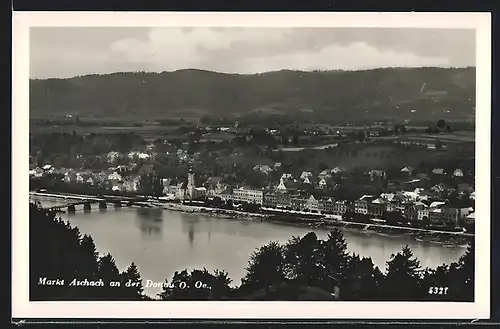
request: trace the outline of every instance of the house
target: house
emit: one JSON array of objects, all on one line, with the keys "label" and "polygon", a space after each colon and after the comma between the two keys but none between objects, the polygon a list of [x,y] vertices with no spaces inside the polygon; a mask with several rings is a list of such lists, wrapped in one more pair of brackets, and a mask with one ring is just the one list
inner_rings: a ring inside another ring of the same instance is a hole
[{"label": "house", "polygon": [[232,186],[227,186],[220,194],[220,196],[222,200],[227,202],[228,200],[232,200],[233,194],[233,190]]},{"label": "house", "polygon": [[304,171],[300,176],[301,181],[302,180],[306,180],[304,179],[308,178],[312,177],[312,173],[308,171]]},{"label": "house", "polygon": [[318,187],[321,189],[323,189],[327,187],[327,183],[325,179],[326,178],[321,178],[319,182],[318,183]]},{"label": "house", "polygon": [[78,173],[77,174],[77,180],[76,178],[77,183],[83,184],[86,183],[90,176],[87,172],[80,172]]},{"label": "house", "polygon": [[307,200],[306,205],[305,204],[306,209],[312,212],[318,212],[319,210],[319,201],[313,196],[315,195],[311,195]]},{"label": "house", "polygon": [[436,201],[432,202],[429,206],[429,208],[433,209],[437,208],[441,208],[440,207],[445,205],[446,203],[447,202],[439,201]]},{"label": "house", "polygon": [[224,190],[227,186],[223,183],[223,177],[219,176],[214,176],[212,177],[211,177],[206,181],[204,185],[207,189],[207,195],[210,196],[219,196]]},{"label": "house", "polygon": [[377,198],[370,203],[372,204],[368,204],[368,213],[374,216],[378,217],[382,216],[385,210],[385,201],[381,198]]},{"label": "house", "polygon": [[475,223],[475,212],[472,212],[466,216],[464,220],[464,223],[470,225]]},{"label": "house", "polygon": [[463,171],[460,169],[455,169],[454,173],[453,171],[453,176],[456,177],[463,177],[464,175]]},{"label": "house", "polygon": [[107,179],[113,182],[113,181],[118,182],[116,181],[120,181],[122,180],[122,176],[118,173],[115,170],[114,172],[108,175]]},{"label": "house", "polygon": [[331,171],[332,174],[337,174],[345,171],[345,168],[341,167],[337,166],[339,167],[336,167],[333,169]]},{"label": "house", "polygon": [[241,187],[233,190],[232,196],[232,200],[238,202],[244,202],[258,204],[262,205],[263,203],[264,195],[264,191],[262,190],[252,189],[245,187]]},{"label": "house", "polygon": [[319,209],[321,213],[324,213],[333,214],[335,209],[335,200],[331,198],[327,198],[329,199],[323,200],[321,201],[319,205],[320,209]]},{"label": "house", "polygon": [[330,171],[325,169],[326,170],[321,171],[318,175],[318,177],[321,181],[321,179],[326,179],[331,177]]},{"label": "house", "polygon": [[368,214],[369,204],[370,206],[372,202],[374,198],[374,197],[370,195],[364,195],[359,199],[355,201],[355,207],[354,212],[360,214]]},{"label": "house", "polygon": [[47,172],[48,171],[52,169],[52,165],[48,164],[47,164],[43,166],[42,169]]},{"label": "house", "polygon": [[429,218],[429,208],[425,203],[421,202],[416,202],[415,205],[415,207],[417,211],[417,220],[425,220]]},{"label": "house", "polygon": [[[140,187],[140,183],[141,179],[140,176],[130,176],[123,180],[125,181],[123,183],[125,186],[126,191],[135,192],[139,191]],[[165,192],[165,184],[164,187],[163,191]]]},{"label": "house", "polygon": [[91,185],[97,185],[99,182],[98,178],[95,176],[97,175],[91,174],[87,179],[85,183]]},{"label": "house", "polygon": [[64,182],[68,183],[72,183],[77,181],[77,175],[74,171],[70,171],[66,173],[65,174],[63,180]]},{"label": "house", "polygon": [[303,181],[304,184],[311,184],[311,182],[309,178],[310,177],[305,177],[305,179]]},{"label": "house", "polygon": [[122,155],[121,153],[113,151],[112,151],[108,153],[107,153],[106,157],[108,162],[113,162],[120,158]]},{"label": "house", "polygon": [[372,169],[374,170],[369,171],[368,174],[369,175],[371,180],[375,180],[379,178],[381,178],[385,176],[385,172],[382,170]]},{"label": "house", "polygon": [[348,205],[347,201],[343,200],[338,200],[340,201],[336,201],[334,207],[334,214],[337,215],[342,215],[348,211]]},{"label": "house", "polygon": [[285,173],[281,176],[281,180],[288,180],[293,178],[291,174],[289,173]]},{"label": "house", "polygon": [[432,173],[436,175],[443,175],[444,173],[444,169],[440,168],[436,168],[432,170]]},{"label": "house", "polygon": [[435,209],[429,210],[428,215],[429,213],[429,220],[432,224],[439,225],[443,224],[443,214],[441,209],[439,208]]},{"label": "house", "polygon": [[194,190],[195,196],[198,197],[203,197],[207,195],[207,189],[204,187],[195,187]]},{"label": "house", "polygon": [[475,191],[471,193],[469,197],[471,200],[475,200]]},{"label": "house", "polygon": [[431,191],[436,193],[440,193],[445,191],[446,189],[444,185],[445,184],[437,184],[432,187],[431,186]]},{"label": "house", "polygon": [[43,176],[45,172],[44,171],[44,170],[38,167],[34,168],[36,169],[30,171],[30,176],[32,176],[36,178],[39,178]]},{"label": "house", "polygon": [[407,166],[403,168],[402,167],[401,172],[405,173],[409,175],[413,172],[413,168],[409,166]]},{"label": "house", "polygon": [[254,171],[259,171],[267,175],[268,174],[274,170],[269,166],[267,165],[255,165],[253,168]]},{"label": "house", "polygon": [[391,201],[395,198],[395,194],[393,193],[383,193],[379,196],[385,200],[390,202]]},{"label": "house", "polygon": [[276,170],[277,170],[281,168],[282,164],[281,162],[276,162],[278,163],[275,163],[273,167],[275,171]]},{"label": "house", "polygon": [[114,183],[111,189],[113,191],[125,192],[126,190],[126,185],[121,182],[116,182],[118,183]]}]

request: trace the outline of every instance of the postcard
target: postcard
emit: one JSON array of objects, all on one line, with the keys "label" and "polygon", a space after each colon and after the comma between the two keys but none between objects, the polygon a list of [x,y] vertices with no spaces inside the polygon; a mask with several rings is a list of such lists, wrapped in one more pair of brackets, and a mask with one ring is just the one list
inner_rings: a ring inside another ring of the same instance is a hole
[{"label": "postcard", "polygon": [[375,13],[13,12],[13,293],[13,318],[33,318],[358,319],[476,319],[489,317],[491,21],[488,13]]}]

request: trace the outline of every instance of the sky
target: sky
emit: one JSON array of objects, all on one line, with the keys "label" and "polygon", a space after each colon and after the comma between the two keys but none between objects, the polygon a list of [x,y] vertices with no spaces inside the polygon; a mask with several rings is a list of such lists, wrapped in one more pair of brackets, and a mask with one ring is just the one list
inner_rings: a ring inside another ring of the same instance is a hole
[{"label": "sky", "polygon": [[103,74],[117,72],[142,71],[152,72],[173,71],[181,69],[200,69],[220,72],[248,74],[285,69],[310,71],[315,70],[359,70],[383,67],[417,67],[421,66],[462,67],[476,65],[475,30],[457,29],[389,28],[204,28],[85,27],[37,27],[30,30],[30,78],[63,78],[91,74]]}]

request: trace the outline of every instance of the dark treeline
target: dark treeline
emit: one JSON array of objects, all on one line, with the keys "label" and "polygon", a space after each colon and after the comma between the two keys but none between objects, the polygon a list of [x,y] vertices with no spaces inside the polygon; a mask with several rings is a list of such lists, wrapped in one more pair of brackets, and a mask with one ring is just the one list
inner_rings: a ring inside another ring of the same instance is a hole
[{"label": "dark treeline", "polygon": [[[474,242],[470,244],[465,254],[452,264],[439,266],[435,269],[423,268],[407,246],[388,260],[385,273],[375,266],[371,259],[348,253],[345,239],[340,230],[333,229],[323,241],[311,232],[300,238],[296,236],[284,244],[271,242],[257,249],[251,256],[241,285],[233,288],[228,273],[221,271],[210,272],[205,269],[190,271],[184,270],[175,273],[171,280],[166,280],[163,290],[154,300],[338,300],[433,301],[474,301]],[[30,300],[151,300],[153,296],[145,296],[139,270],[133,263],[121,273],[111,255],[99,256],[92,238],[81,234],[78,229],[56,218],[54,213],[41,209],[37,204],[30,204]],[[69,285],[74,279],[92,281],[103,280],[103,287],[75,286]],[[48,280],[65,280],[63,285],[47,285]],[[109,282],[120,282],[121,286],[110,286]],[[45,284],[39,284],[45,279]]]},{"label": "dark treeline", "polygon": [[336,118],[340,120],[378,119],[384,117],[409,118],[410,109],[417,110],[410,115],[414,120],[431,117],[436,113],[443,113],[443,109],[450,109],[450,117],[472,117],[475,98],[475,68],[466,68],[388,68],[360,71],[340,71],[306,72],[285,70],[251,75],[227,74],[197,70],[181,70],[173,72],[151,73],[142,72],[84,76],[67,79],[30,80],[30,114],[35,117],[70,114],[90,117],[94,116],[119,118],[127,116],[142,119],[163,117],[167,114],[173,115],[183,110],[195,108],[203,110],[206,114],[220,116],[260,109],[264,112],[294,114],[301,117]]}]

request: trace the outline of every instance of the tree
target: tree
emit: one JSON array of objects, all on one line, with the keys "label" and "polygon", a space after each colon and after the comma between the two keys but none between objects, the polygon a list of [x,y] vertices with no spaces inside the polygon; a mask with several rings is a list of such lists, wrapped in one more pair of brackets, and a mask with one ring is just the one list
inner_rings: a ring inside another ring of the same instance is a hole
[{"label": "tree", "polygon": [[386,263],[387,271],[383,286],[384,296],[386,300],[397,301],[409,300],[412,301],[419,300],[427,295],[427,291],[422,289],[420,281],[420,262],[414,257],[410,248],[406,245],[402,250],[395,255],[391,255],[391,259]]},{"label": "tree", "polygon": [[405,134],[407,131],[407,129],[405,125],[402,125],[401,128],[401,134],[404,135],[405,135]]},{"label": "tree", "polygon": [[163,179],[158,172],[157,174],[152,177],[153,181],[153,193],[151,194],[157,198],[161,197],[163,194]]},{"label": "tree", "polygon": [[285,251],[284,247],[277,242],[272,241],[256,250],[251,254],[249,262],[246,268],[246,273],[242,280],[241,291],[252,292],[262,288],[267,290],[271,285],[283,282],[286,280],[285,266],[284,251]]},{"label": "tree", "polygon": [[329,277],[332,278],[341,283],[346,281],[347,277],[347,268],[350,260],[350,256],[347,250],[347,243],[340,229],[334,228],[327,235],[327,237],[323,244],[323,252],[322,259]]},{"label": "tree", "polygon": [[384,277],[379,268],[373,265],[371,258],[361,257],[358,255],[354,254],[350,257],[347,269],[347,279],[344,284],[341,284],[341,296],[342,300],[378,300],[384,292],[381,290]]},{"label": "tree", "polygon": [[439,119],[436,124],[436,125],[439,129],[443,129],[446,125],[446,123],[444,119]]},{"label": "tree", "polygon": [[170,283],[166,279],[162,291],[157,296],[162,300],[215,300],[228,299],[231,292],[229,285],[231,282],[226,272],[215,270],[213,275],[205,268],[202,270],[194,270],[189,273],[186,269],[180,272],[176,271]]},{"label": "tree", "polygon": [[123,297],[121,298],[124,300],[140,300],[145,299],[145,297],[142,283],[142,279],[139,271],[136,265],[132,262],[130,266],[121,274],[122,290]]},{"label": "tree", "polygon": [[399,135],[399,127],[400,126],[396,125],[394,127],[394,134],[395,136]]},{"label": "tree", "polygon": [[329,290],[331,289],[331,279],[330,279],[322,261],[323,256],[323,246],[322,241],[318,239],[315,233],[311,232],[301,238],[295,237],[288,242],[285,247],[285,259],[287,266],[287,277],[292,280],[301,285],[308,286],[313,286]]},{"label": "tree", "polygon": [[99,291],[100,299],[109,300],[117,300],[121,299],[123,290],[121,286],[121,276],[114,259],[109,253],[99,259],[98,266],[98,277],[104,281],[104,286]]}]

